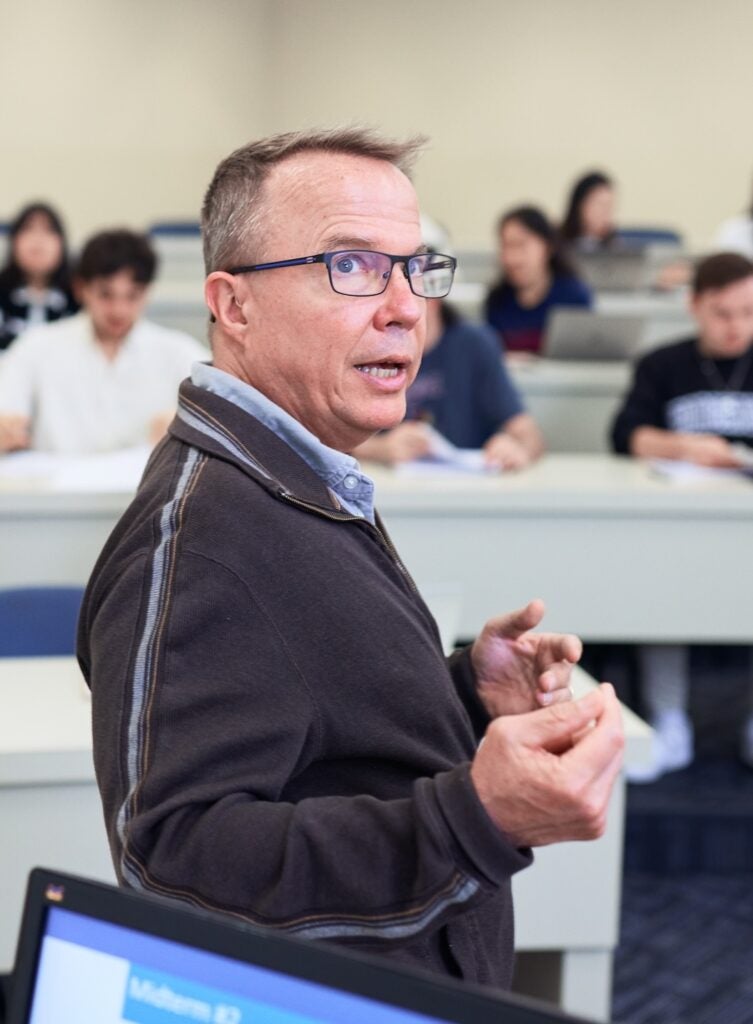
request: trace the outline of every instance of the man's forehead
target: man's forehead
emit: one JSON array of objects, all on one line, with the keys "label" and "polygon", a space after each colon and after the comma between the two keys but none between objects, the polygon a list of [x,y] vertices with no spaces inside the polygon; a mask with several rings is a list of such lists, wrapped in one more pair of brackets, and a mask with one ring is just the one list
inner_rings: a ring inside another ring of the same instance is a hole
[{"label": "man's forehead", "polygon": [[370,231],[382,231],[394,225],[397,230],[420,232],[417,196],[411,182],[400,170],[386,161],[340,153],[313,152],[296,155],[276,166],[267,181],[266,199],[272,213],[289,214],[312,233],[325,235],[338,234],[368,240]]}]

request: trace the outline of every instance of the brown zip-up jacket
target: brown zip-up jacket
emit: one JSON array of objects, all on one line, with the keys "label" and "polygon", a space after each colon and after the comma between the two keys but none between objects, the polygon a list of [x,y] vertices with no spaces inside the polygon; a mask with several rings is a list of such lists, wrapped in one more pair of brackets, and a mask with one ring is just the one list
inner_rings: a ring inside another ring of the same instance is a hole
[{"label": "brown zip-up jacket", "polygon": [[514,962],[510,875],[530,863],[530,852],[514,848],[487,816],[470,781],[469,762],[488,719],[477,697],[467,652],[445,661],[433,619],[383,529],[344,511],[322,481],[286,443],[235,404],[186,382],[181,387],[178,416],[150,460],[137,495],[105,546],[89,583],[79,625],[79,661],[92,689],[95,763],[116,870],[121,882],[305,937],[328,939],[483,983],[508,987]]}]

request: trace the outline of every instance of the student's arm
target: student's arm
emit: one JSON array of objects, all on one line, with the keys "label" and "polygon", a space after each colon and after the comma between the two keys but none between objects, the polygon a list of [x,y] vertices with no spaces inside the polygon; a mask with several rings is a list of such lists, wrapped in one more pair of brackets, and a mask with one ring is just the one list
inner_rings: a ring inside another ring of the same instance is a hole
[{"label": "student's arm", "polygon": [[641,428],[652,428],[665,434],[671,433],[666,429],[665,409],[668,399],[661,370],[656,367],[656,354],[650,354],[639,361],[635,369],[632,383],[620,409],[612,424],[611,439],[613,450],[619,454],[640,454],[632,449],[633,434]]},{"label": "student's arm", "polygon": [[30,439],[31,418],[33,406],[36,350],[35,339],[27,335],[17,340],[0,358],[0,453],[29,447]]},{"label": "student's arm", "polygon": [[540,457],[544,449],[543,438],[532,416],[527,413],[521,413],[507,422],[504,427],[490,438],[483,447],[487,464],[491,466],[497,466],[504,470],[515,470],[524,468]]},{"label": "student's arm", "polygon": [[732,468],[741,464],[728,441],[716,435],[683,433],[646,426],[635,429],[630,438],[630,454],[640,458],[658,458],[682,460],[706,466]]},{"label": "student's arm", "polygon": [[642,458],[660,458],[682,460],[713,467],[734,467],[740,464],[729,443],[725,439],[715,435],[672,431],[667,426],[665,411],[669,397],[664,386],[667,371],[659,361],[660,353],[653,353],[643,358],[637,365],[631,389],[613,425],[612,444],[616,452]]},{"label": "student's arm", "polygon": [[430,446],[430,431],[426,423],[407,421],[392,429],[375,435],[356,448],[352,453],[357,459],[382,463],[388,465],[393,465],[420,458],[428,454]]},{"label": "student's arm", "polygon": [[488,332],[484,332],[483,339],[479,341],[476,372],[478,402],[491,435],[483,446],[487,462],[503,469],[520,469],[539,458],[544,450],[543,438],[533,417],[526,411],[521,397],[511,380],[501,358],[496,340]]}]

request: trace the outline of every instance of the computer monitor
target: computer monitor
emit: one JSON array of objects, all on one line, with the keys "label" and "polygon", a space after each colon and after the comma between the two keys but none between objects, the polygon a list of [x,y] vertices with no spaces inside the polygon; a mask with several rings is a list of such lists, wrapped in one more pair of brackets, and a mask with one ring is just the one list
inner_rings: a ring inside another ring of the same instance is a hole
[{"label": "computer monitor", "polygon": [[418,972],[397,969],[386,962],[244,925],[239,921],[136,893],[37,868],[30,877],[13,980],[8,1024],[184,1024],[432,1024],[549,1024],[577,1020],[532,1001]]}]

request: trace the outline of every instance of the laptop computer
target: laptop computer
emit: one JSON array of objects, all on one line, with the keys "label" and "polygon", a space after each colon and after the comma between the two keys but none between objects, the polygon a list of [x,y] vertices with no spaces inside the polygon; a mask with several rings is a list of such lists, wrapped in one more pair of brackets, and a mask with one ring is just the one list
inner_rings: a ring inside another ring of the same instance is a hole
[{"label": "laptop computer", "polygon": [[588,310],[568,308],[554,309],[549,319],[541,353],[550,359],[589,360],[628,360],[634,358],[643,346],[646,323],[645,316],[631,314],[619,315]]},{"label": "laptop computer", "polygon": [[238,921],[145,895],[37,868],[30,875],[12,987],[8,1024],[169,1024],[200,1021],[209,1024],[517,1024],[553,1024],[576,1019],[533,1001],[419,972],[396,969],[387,962],[316,943],[250,927]]},{"label": "laptop computer", "polygon": [[653,285],[656,274],[654,262],[644,248],[623,250],[605,250],[577,254],[576,261],[580,274],[595,291],[621,292],[630,291],[642,291],[648,289]]}]

